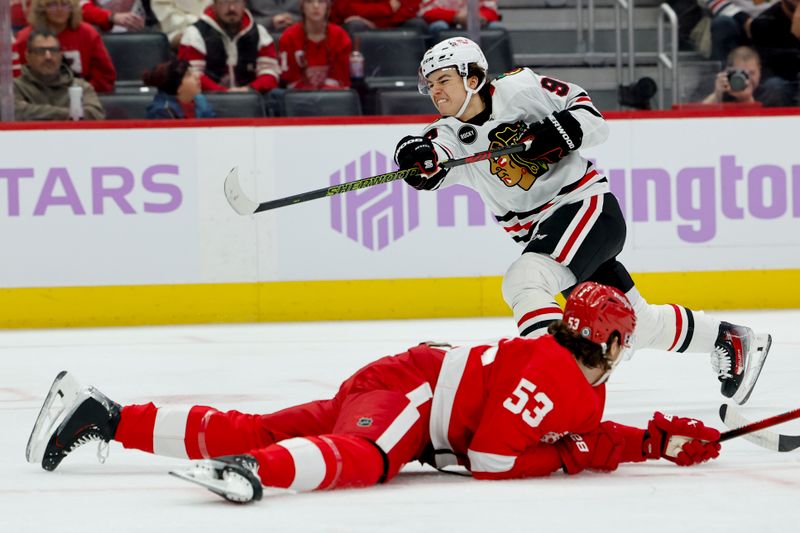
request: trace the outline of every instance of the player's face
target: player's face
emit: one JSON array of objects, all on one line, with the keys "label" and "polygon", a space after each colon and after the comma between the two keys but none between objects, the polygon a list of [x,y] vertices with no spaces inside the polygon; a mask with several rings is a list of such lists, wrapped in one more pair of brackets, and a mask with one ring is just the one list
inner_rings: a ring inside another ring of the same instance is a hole
[{"label": "player's face", "polygon": [[467,92],[464,86],[463,80],[456,69],[452,67],[447,67],[433,72],[427,78],[428,91],[434,105],[438,111],[443,116],[453,116],[458,112],[467,96]]}]

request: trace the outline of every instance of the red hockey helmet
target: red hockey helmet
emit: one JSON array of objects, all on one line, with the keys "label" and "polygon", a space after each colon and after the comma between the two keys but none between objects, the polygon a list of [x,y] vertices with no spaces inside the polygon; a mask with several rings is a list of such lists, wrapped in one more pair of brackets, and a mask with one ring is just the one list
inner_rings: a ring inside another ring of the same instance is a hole
[{"label": "red hockey helmet", "polygon": [[615,288],[594,282],[584,282],[575,287],[566,302],[563,319],[569,329],[586,339],[605,346],[613,332],[618,332],[620,336],[622,347],[630,348],[636,321],[635,312],[627,298],[622,292]]}]

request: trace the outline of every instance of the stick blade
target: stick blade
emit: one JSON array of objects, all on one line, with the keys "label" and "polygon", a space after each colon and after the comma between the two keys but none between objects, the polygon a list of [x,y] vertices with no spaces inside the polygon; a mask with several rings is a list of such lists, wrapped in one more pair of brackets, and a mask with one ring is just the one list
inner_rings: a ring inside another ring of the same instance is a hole
[{"label": "stick blade", "polygon": [[[781,449],[780,442],[781,435],[765,429],[741,435],[741,437],[761,447],[775,451],[789,451]],[[737,429],[746,425],[750,424],[751,421],[747,419],[734,407],[727,404],[720,405],[720,417],[723,423],[730,429]]]},{"label": "stick blade", "polygon": [[241,187],[238,174],[238,167],[234,167],[228,174],[224,183],[224,190],[226,198],[233,209],[240,215],[253,215],[258,207],[257,203],[246,196]]}]

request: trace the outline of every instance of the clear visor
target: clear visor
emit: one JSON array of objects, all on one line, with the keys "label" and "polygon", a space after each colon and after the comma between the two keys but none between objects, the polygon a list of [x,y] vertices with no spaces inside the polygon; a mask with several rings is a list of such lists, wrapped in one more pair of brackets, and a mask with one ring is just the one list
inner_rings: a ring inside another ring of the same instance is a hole
[{"label": "clear visor", "polygon": [[[429,86],[429,82],[427,78],[424,74],[421,66],[418,70],[418,91],[422,94],[426,96],[430,94]],[[444,70],[455,70],[464,78],[466,74],[462,74],[459,68],[455,66],[447,66],[449,67],[444,67],[434,70],[430,74]]]},{"label": "clear visor", "polygon": [[622,360],[628,360],[631,358],[633,351],[630,347],[626,346],[622,346],[621,350],[619,354],[615,360],[610,362],[610,368],[591,386],[598,386],[604,383],[608,380],[610,376]]}]

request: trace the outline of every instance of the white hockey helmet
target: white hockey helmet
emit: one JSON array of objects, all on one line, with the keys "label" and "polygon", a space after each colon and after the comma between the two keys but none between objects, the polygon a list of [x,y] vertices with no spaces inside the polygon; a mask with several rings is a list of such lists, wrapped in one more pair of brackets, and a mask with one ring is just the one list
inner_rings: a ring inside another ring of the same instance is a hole
[{"label": "white hockey helmet", "polygon": [[[468,96],[456,117],[460,116],[463,112],[472,95],[477,93],[486,82],[486,74],[488,70],[488,62],[480,47],[473,41],[465,37],[453,37],[437,44],[426,51],[420,64],[418,75],[418,89],[421,94],[428,95],[428,76],[435,71],[447,67],[456,68],[459,74],[463,78],[464,86],[467,91]],[[474,63],[484,72],[484,76],[477,88],[473,89],[469,88],[467,84],[469,65]]]}]

